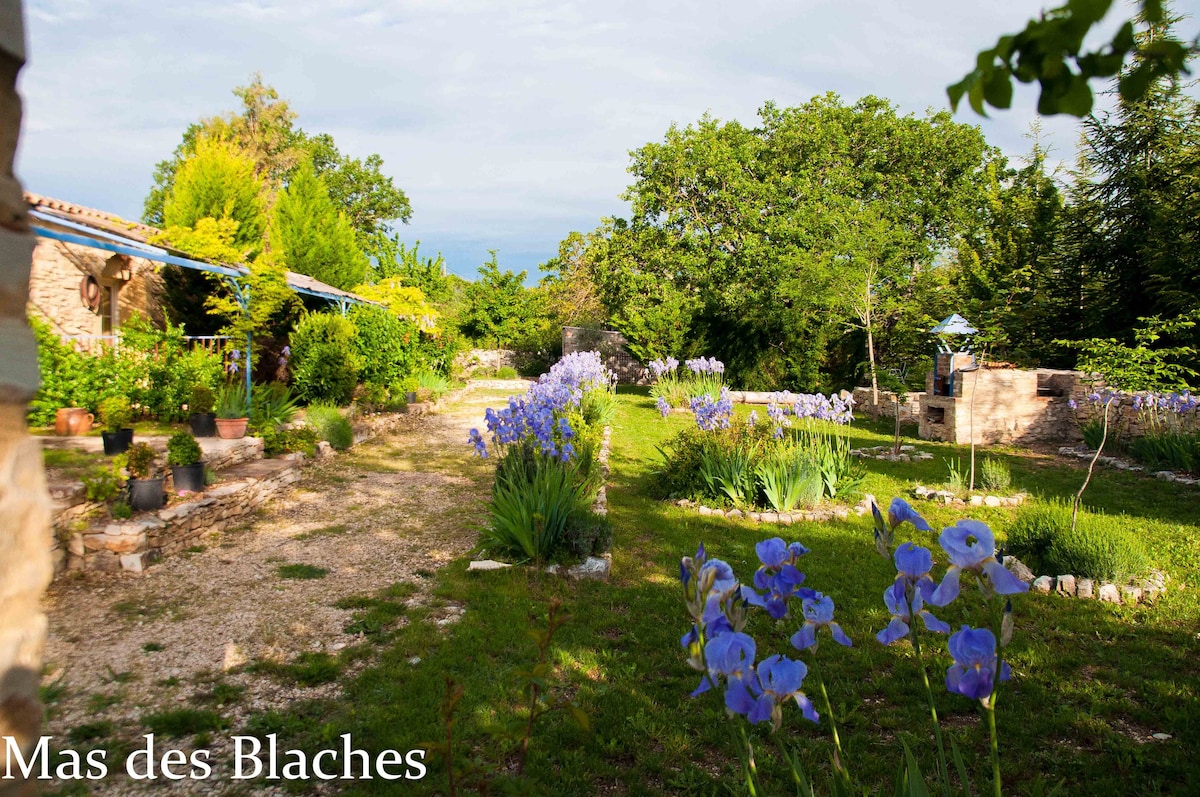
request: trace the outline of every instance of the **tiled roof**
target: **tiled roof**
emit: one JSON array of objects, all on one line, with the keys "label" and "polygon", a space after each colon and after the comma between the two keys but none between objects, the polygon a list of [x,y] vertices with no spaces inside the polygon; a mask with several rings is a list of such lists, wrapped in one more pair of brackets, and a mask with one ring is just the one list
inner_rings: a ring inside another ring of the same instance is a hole
[{"label": "tiled roof", "polygon": [[97,227],[106,231],[121,234],[144,243],[152,236],[160,232],[156,228],[137,222],[127,221],[114,214],[25,191],[23,196],[31,208],[75,222]]},{"label": "tiled roof", "polygon": [[[113,214],[64,201],[24,191],[25,199],[32,209],[75,223],[91,227],[128,238],[136,242],[145,243],[161,232],[157,228],[137,222],[129,222]],[[332,298],[340,297],[360,302],[369,302],[358,295],[333,287],[311,277],[288,271],[286,276],[289,286],[296,290],[325,294]],[[238,264],[233,267],[244,271],[245,266]]]}]

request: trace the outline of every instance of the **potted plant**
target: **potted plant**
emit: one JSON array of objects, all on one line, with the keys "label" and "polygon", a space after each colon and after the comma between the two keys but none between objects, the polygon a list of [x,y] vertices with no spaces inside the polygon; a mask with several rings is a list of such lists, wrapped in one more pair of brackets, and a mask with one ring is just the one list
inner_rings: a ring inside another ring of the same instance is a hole
[{"label": "potted plant", "polygon": [[198,437],[215,437],[217,433],[215,422],[216,416],[214,411],[215,397],[212,390],[203,384],[197,384],[192,389],[189,407],[191,412],[190,423],[192,434]]},{"label": "potted plant", "polygon": [[218,435],[224,439],[235,439],[244,437],[248,420],[247,398],[245,389],[241,383],[224,385],[218,393],[216,399],[216,423]]},{"label": "potted plant", "polygon": [[202,492],[205,487],[204,466],[202,462],[202,451],[195,437],[189,432],[182,430],[172,435],[167,444],[167,464],[171,467],[173,488],[176,493],[193,492]]},{"label": "potted plant", "polygon": [[133,429],[129,426],[132,416],[129,400],[122,396],[109,396],[101,401],[98,408],[104,427],[102,437],[105,455],[110,456],[127,452],[132,443],[133,437]]},{"label": "potted plant", "polygon": [[129,503],[134,510],[143,511],[159,509],[164,505],[164,480],[162,476],[153,477],[154,469],[155,452],[149,445],[143,442],[131,446],[127,453],[127,468],[130,475],[129,484],[130,499]]}]

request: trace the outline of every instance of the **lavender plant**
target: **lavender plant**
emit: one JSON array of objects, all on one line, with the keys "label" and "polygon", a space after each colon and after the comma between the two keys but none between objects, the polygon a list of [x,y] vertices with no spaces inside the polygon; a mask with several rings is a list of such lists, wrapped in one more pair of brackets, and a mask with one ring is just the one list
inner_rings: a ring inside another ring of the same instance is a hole
[{"label": "lavender plant", "polygon": [[[730,719],[744,718],[746,724],[770,723],[770,732],[800,794],[816,793],[797,760],[778,737],[787,704],[795,703],[804,719],[819,724],[821,716],[805,688],[805,680],[815,679],[832,734],[834,775],[830,793],[847,794],[862,790],[855,785],[838,734],[831,703],[816,660],[820,639],[827,638],[842,646],[853,644],[834,618],[834,599],[808,588],[797,561],[809,551],[802,544],[773,537],[755,546],[761,564],[750,586],[742,585],[726,562],[708,558],[702,543],[695,556],[682,558],[680,570],[684,601],[693,623],[681,640],[689,665],[703,674],[693,697],[710,691],[719,695]],[[930,608],[946,608],[960,597],[961,579],[971,577],[990,620],[990,628],[965,625],[950,637],[947,648],[952,661],[945,672],[946,691],[978,701],[986,717],[990,733],[993,794],[1000,797],[1002,789],[995,711],[1000,684],[1012,675],[1001,654],[1013,635],[1011,596],[1029,589],[997,561],[994,538],[986,524],[965,519],[942,531],[938,544],[951,563],[938,584],[933,577],[933,555],[929,549],[906,542],[891,552],[896,531],[904,522],[929,532],[929,524],[902,499],[892,500],[886,517],[872,505],[877,551],[893,558],[898,574],[883,596],[892,620],[875,638],[887,646],[910,638],[927,695],[938,751],[936,782],[944,795],[971,790],[957,747],[953,749],[960,782],[957,789],[952,783],[934,695],[921,645],[922,631],[948,635],[951,626],[931,613]],[[745,629],[753,608],[761,608],[774,620],[786,620],[798,599],[804,621],[789,641],[808,661],[773,655],[758,658],[763,649]],[[738,740],[743,780],[751,796],[762,793],[747,725],[737,724],[734,736]],[[899,789],[908,794],[928,793],[916,760],[906,748]]]}]

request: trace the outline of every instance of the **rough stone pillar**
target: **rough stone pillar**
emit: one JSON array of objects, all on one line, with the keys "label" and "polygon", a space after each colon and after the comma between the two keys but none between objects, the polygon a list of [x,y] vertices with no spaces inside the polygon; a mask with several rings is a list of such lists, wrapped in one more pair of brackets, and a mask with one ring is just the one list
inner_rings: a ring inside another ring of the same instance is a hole
[{"label": "rough stone pillar", "polygon": [[[17,75],[25,60],[24,32],[20,0],[0,0],[0,736],[16,737],[28,757],[40,732],[42,711],[37,697],[46,620],[38,604],[53,574],[50,553],[50,507],[39,445],[26,433],[25,408],[37,385],[38,375],[35,344],[25,316],[34,238],[30,231],[20,184],[12,173],[21,120],[21,102],[16,89]],[[36,782],[0,781],[0,797],[36,794]]]}]

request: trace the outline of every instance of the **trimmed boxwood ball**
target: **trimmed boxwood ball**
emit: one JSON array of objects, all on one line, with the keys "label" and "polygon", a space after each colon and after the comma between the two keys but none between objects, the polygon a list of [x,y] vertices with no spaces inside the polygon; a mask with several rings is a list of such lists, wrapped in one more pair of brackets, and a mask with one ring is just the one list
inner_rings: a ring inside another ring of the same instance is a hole
[{"label": "trimmed boxwood ball", "polygon": [[356,328],[350,320],[334,313],[307,313],[297,324],[290,337],[291,357],[289,364],[293,379],[293,385],[302,397],[311,402],[329,402],[340,406],[349,403],[358,380],[361,364],[361,360],[355,346]]},{"label": "trimmed boxwood ball", "polygon": [[172,435],[167,444],[167,461],[169,466],[184,466],[199,463],[202,457],[202,451],[194,436],[189,432],[181,430]]}]

